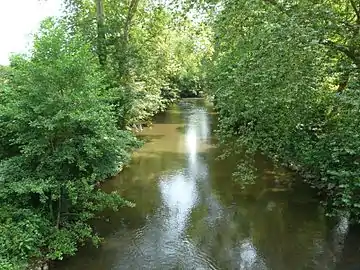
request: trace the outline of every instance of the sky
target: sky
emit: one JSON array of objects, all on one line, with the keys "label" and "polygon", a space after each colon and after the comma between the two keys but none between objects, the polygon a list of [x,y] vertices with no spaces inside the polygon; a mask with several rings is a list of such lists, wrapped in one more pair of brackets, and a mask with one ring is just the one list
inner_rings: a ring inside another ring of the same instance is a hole
[{"label": "sky", "polygon": [[57,16],[61,14],[61,6],[62,0],[0,0],[0,65],[8,65],[8,58],[11,53],[24,53],[31,43],[31,33],[33,33],[37,30],[42,19],[48,16]]}]

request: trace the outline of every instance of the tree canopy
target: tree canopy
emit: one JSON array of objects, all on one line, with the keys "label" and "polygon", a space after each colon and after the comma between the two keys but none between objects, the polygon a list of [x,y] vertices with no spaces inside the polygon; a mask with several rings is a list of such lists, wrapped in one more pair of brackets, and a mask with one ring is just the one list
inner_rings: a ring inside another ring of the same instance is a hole
[{"label": "tree canopy", "polygon": [[360,149],[359,86],[360,4],[356,1],[294,1],[259,0],[255,1],[234,1],[223,2],[214,23],[214,42],[215,50],[211,65],[208,66],[208,77],[220,116],[220,136],[224,141],[235,138],[238,146],[246,146],[247,152],[253,153],[259,151],[272,158],[277,162],[294,168],[309,179],[310,183],[326,194],[327,204],[332,213],[350,213],[354,221],[359,221],[359,196],[360,176],[359,157]]}]

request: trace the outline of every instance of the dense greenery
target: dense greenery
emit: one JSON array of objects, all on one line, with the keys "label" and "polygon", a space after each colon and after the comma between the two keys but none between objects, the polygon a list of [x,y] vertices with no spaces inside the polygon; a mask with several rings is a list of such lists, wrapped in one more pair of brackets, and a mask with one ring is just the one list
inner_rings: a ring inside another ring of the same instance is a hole
[{"label": "dense greenery", "polygon": [[[332,1],[323,0],[319,1],[305,0],[297,1],[257,0],[251,1],[231,0],[220,3],[217,7],[218,14],[214,23],[214,41],[215,51],[212,64],[208,68],[208,76],[220,116],[220,137],[226,142],[235,138],[237,146],[246,146],[247,153],[261,152],[277,161],[296,169],[309,178],[310,183],[319,188],[327,195],[326,204],[336,213],[343,212],[350,213],[354,221],[360,221],[360,109],[360,6],[359,2],[350,0]],[[244,172],[243,167],[239,165],[240,172]]]},{"label": "dense greenery", "polygon": [[40,260],[61,259],[76,252],[78,246],[88,240],[98,243],[100,238],[94,234],[88,222],[102,209],[133,205],[115,193],[105,193],[98,187],[101,181],[116,174],[128,160],[132,151],[139,143],[128,129],[134,125],[148,121],[156,113],[178,98],[187,86],[197,85],[201,90],[202,76],[200,66],[201,60],[209,54],[204,25],[196,23],[165,6],[148,1],[133,0],[126,3],[113,0],[82,1],[68,0],[63,18],[44,20],[34,39],[33,48],[25,55],[12,56],[10,67],[0,67],[0,247],[0,269],[23,269]]},{"label": "dense greenery", "polygon": [[[326,203],[334,214],[349,212],[354,221],[360,220],[360,18],[360,4],[353,0],[296,0],[286,1],[270,0],[184,1],[181,6],[170,1],[119,0],[64,0],[65,9],[63,18],[45,20],[35,37],[32,50],[26,55],[12,56],[10,66],[0,68],[0,269],[23,269],[39,259],[51,260],[74,254],[78,246],[88,240],[98,243],[100,239],[93,232],[88,222],[102,209],[133,205],[117,194],[108,194],[99,189],[99,182],[117,173],[128,160],[131,152],[139,143],[128,129],[148,121],[151,117],[181,96],[196,96],[207,88],[213,96],[219,115],[219,135],[222,142],[234,144],[249,155],[260,151],[277,162],[295,168],[326,194]],[[239,162],[239,176],[247,181],[252,174]]]},{"label": "dense greenery", "polygon": [[82,242],[91,236],[91,229],[86,223],[96,212],[106,207],[117,207],[127,202],[115,194],[105,194],[96,187],[97,182],[117,173],[120,167],[129,157],[130,150],[137,144],[131,133],[117,129],[113,110],[104,100],[103,77],[87,45],[77,36],[68,36],[63,24],[47,20],[38,34],[30,57],[14,57],[11,62],[11,70],[8,81],[1,93],[2,100],[0,116],[1,142],[2,147],[0,168],[1,186],[0,190],[1,206],[1,269],[13,269],[17,267],[5,258],[10,258],[17,263],[27,263],[27,258],[45,256],[50,259],[60,258],[68,254],[74,254],[78,242]]},{"label": "dense greenery", "polygon": [[[207,43],[206,26],[201,23],[196,23],[181,12],[175,10],[170,6],[159,4],[157,2],[133,0],[129,1],[105,0],[97,1],[97,7],[92,1],[80,0],[66,0],[70,11],[66,17],[74,32],[79,32],[96,48],[101,48],[99,54],[99,61],[107,72],[108,85],[112,88],[112,102],[119,107],[119,116],[122,116],[120,124],[130,126],[139,122],[144,122],[155,113],[162,110],[171,102],[175,100],[182,94],[189,95],[187,86],[202,84],[202,74],[200,68],[201,60],[209,55],[210,47]],[[128,106],[124,107],[120,105],[125,99]],[[101,38],[99,31],[105,31],[105,35]]]}]

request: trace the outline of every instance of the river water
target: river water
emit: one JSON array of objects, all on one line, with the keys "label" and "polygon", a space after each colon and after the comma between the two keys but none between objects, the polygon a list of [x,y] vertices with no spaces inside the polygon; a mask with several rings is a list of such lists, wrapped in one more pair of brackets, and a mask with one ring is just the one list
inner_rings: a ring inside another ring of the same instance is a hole
[{"label": "river water", "polygon": [[140,136],[148,142],[135,153],[130,166],[117,176],[105,183],[103,188],[107,191],[117,190],[126,198],[137,203],[135,208],[123,208],[118,213],[107,212],[93,225],[104,238],[104,243],[98,248],[86,246],[74,257],[55,264],[55,269],[62,270],[189,269],[249,269],[253,270],[342,269],[360,269],[359,232],[351,230],[348,234],[349,228],[346,218],[330,221],[326,218],[314,191],[310,189],[292,174],[283,169],[275,169],[269,161],[261,157],[256,157],[257,181],[252,187],[242,190],[239,184],[232,180],[232,173],[235,169],[237,157],[220,160],[216,158],[222,153],[213,137],[213,132],[216,127],[216,116],[203,100],[183,100],[155,118],[153,127],[145,129]]}]

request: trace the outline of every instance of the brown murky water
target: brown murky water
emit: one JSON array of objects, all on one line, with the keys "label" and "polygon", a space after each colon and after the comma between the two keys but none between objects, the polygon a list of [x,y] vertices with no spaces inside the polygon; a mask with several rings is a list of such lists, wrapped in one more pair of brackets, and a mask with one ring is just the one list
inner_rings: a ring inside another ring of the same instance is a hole
[{"label": "brown murky water", "polygon": [[284,183],[289,181],[295,177],[283,170],[274,169],[270,163],[261,157],[256,160],[259,176],[256,184],[244,192],[230,177],[235,167],[236,157],[221,162],[215,158],[221,153],[214,143],[213,133],[216,117],[203,100],[183,100],[165,113],[158,115],[152,128],[145,129],[140,135],[149,142],[134,154],[133,162],[119,176],[105,183],[104,190],[117,190],[125,197],[137,203],[134,209],[122,209],[116,213],[106,213],[102,221],[98,221],[95,226],[98,231],[106,239],[99,249],[89,246],[81,249],[77,255],[56,264],[55,269],[64,270],[181,269],[244,269],[258,270],[337,269],[360,269],[359,234],[356,230],[349,233],[346,218],[331,222],[326,219],[314,192],[299,181],[295,181],[290,188],[278,188],[276,178],[280,177]]}]

